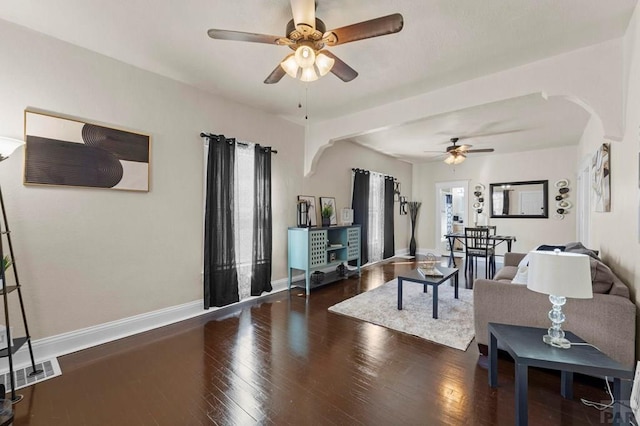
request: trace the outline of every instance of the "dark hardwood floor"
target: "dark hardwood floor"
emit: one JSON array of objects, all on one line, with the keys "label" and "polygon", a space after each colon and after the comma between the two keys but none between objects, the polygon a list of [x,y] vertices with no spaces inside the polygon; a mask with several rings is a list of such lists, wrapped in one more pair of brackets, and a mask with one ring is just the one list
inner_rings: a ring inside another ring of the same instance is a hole
[{"label": "dark hardwood floor", "polygon": [[[258,424],[441,425],[511,425],[514,421],[514,384],[513,363],[506,359],[499,360],[499,388],[490,390],[475,342],[464,352],[381,327],[328,312],[327,308],[340,301],[378,286],[415,265],[412,261],[396,260],[364,270],[361,278],[341,281],[313,290],[308,299],[301,289],[273,294],[259,304],[221,313],[214,313],[58,358],[64,374],[21,390],[25,400],[15,405],[15,425],[243,425]],[[596,401],[607,400],[603,380],[577,381],[573,401],[560,398],[560,377],[552,372],[532,369],[529,376],[529,425],[584,425],[601,423],[601,413],[580,403],[581,396]]]}]

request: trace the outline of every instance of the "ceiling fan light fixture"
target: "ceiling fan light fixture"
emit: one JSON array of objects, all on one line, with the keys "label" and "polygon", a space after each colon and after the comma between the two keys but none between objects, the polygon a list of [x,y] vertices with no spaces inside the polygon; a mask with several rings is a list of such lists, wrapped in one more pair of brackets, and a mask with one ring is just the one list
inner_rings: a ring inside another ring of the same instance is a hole
[{"label": "ceiling fan light fixture", "polygon": [[319,78],[314,66],[313,65],[305,68],[301,68],[302,71],[300,75],[299,79],[304,82],[311,82],[316,80]]},{"label": "ceiling fan light fixture", "polygon": [[452,152],[452,154],[446,157],[444,161],[446,164],[451,165],[456,165],[461,163],[465,161],[466,157],[464,155],[460,154],[453,154]]},{"label": "ceiling fan light fixture", "polygon": [[316,56],[315,64],[317,68],[319,75],[323,76],[330,72],[335,63],[334,59],[328,56],[320,50]]},{"label": "ceiling fan light fixture", "polygon": [[293,53],[285,58],[280,64],[282,68],[288,75],[294,79],[298,77],[298,71],[299,67],[296,61]]},{"label": "ceiling fan light fixture", "polygon": [[304,45],[297,48],[294,55],[296,61],[299,66],[304,69],[313,66],[316,60],[316,55],[314,50],[309,46]]}]

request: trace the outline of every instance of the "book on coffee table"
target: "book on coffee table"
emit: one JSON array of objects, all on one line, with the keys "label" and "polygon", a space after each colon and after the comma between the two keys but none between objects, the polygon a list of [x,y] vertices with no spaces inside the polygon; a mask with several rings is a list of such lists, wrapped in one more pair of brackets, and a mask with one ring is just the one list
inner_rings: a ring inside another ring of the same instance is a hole
[{"label": "book on coffee table", "polygon": [[442,277],[444,273],[440,272],[437,268],[435,268],[428,270],[424,268],[417,268],[419,273],[420,273],[425,276]]}]

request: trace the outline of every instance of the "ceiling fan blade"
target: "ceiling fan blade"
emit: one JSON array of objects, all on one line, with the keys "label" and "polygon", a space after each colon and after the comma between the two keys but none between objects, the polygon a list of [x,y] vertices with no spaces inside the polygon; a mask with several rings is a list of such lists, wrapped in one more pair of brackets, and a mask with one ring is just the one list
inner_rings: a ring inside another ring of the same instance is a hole
[{"label": "ceiling fan blade", "polygon": [[271,84],[278,83],[283,77],[286,73],[279,63],[277,66],[271,73],[264,81],[265,84]]},{"label": "ceiling fan blade", "polygon": [[281,36],[269,35],[227,30],[213,29],[209,29],[207,33],[213,39],[239,41],[260,43],[281,45],[284,44]]},{"label": "ceiling fan blade", "polygon": [[343,81],[346,82],[350,82],[358,76],[358,72],[356,71],[340,59],[327,50],[323,50],[322,52],[329,57],[335,60],[333,67],[331,68],[331,72]]},{"label": "ceiling fan blade", "polygon": [[332,46],[369,38],[396,33],[402,30],[404,21],[401,14],[397,13],[386,16],[354,24],[328,31],[324,34],[323,39],[326,45]]},{"label": "ceiling fan blade", "polygon": [[302,34],[313,33],[315,30],[315,25],[316,21],[315,12],[315,0],[291,0],[291,6],[293,18],[296,27]]},{"label": "ceiling fan blade", "polygon": [[490,152],[494,152],[494,150],[493,148],[490,148],[486,149],[476,149],[463,151],[466,153],[477,153]]}]

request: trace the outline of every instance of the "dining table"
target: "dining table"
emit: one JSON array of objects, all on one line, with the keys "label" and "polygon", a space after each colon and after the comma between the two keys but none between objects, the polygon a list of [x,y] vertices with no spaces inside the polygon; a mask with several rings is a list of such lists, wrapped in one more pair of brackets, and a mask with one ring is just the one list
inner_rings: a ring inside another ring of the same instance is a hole
[{"label": "dining table", "polygon": [[[511,252],[513,242],[516,242],[516,237],[507,235],[489,235],[489,240],[494,241],[494,247],[499,245],[503,243],[507,243],[507,252]],[[446,233],[443,237],[447,238],[450,248],[453,248],[456,240],[460,242],[463,246],[465,243],[465,233],[463,232]],[[449,261],[448,266],[456,265],[455,264],[454,250],[450,250]]]}]

